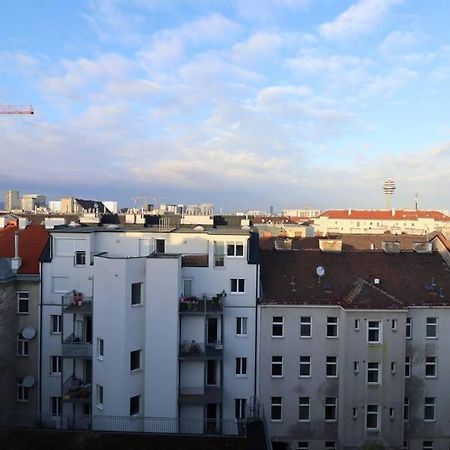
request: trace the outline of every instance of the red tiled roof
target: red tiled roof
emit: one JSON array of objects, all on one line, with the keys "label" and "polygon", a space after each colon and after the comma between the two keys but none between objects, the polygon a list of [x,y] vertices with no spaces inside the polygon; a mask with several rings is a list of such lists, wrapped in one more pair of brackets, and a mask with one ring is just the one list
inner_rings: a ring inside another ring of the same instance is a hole
[{"label": "red tiled roof", "polygon": [[14,257],[14,236],[16,231],[19,230],[19,254],[22,259],[22,264],[18,271],[21,274],[39,274],[39,259],[46,245],[49,238],[49,232],[41,225],[30,224],[24,229],[18,230],[18,226],[10,226],[0,229],[0,257]]},{"label": "red tiled roof", "polygon": [[439,221],[450,221],[450,216],[447,215],[439,211],[433,210],[385,210],[327,210],[320,214],[320,217],[327,217],[331,219],[367,220],[415,220],[429,218]]}]

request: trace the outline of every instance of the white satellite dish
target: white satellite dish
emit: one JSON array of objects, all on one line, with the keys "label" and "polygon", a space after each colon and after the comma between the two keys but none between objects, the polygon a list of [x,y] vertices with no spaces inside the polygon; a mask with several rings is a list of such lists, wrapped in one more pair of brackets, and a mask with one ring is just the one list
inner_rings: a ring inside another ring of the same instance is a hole
[{"label": "white satellite dish", "polygon": [[324,267],[320,266],[317,266],[316,269],[316,274],[320,277],[321,277],[325,274],[325,270]]},{"label": "white satellite dish", "polygon": [[35,383],[35,377],[31,375],[28,375],[24,377],[22,382],[23,386],[27,388],[31,388]]},{"label": "white satellite dish", "polygon": [[26,339],[32,339],[35,337],[36,333],[36,332],[35,328],[31,327],[27,327],[22,330],[22,336]]}]

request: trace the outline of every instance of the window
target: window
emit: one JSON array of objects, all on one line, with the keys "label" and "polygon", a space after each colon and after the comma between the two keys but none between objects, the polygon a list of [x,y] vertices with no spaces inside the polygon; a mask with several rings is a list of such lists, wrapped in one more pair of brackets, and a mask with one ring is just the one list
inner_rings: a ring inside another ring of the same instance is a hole
[{"label": "window", "polygon": [[235,361],[235,366],[236,370],[235,372],[237,376],[246,376],[247,374],[247,358],[245,357],[237,357]]},{"label": "window", "polygon": [[61,332],[61,315],[51,315],[51,325],[50,323],[51,329],[51,333],[56,334],[60,334]]},{"label": "window", "polygon": [[403,416],[404,421],[408,421],[409,420],[409,416],[410,402],[408,397],[405,397],[404,400],[404,411]]},{"label": "window", "polygon": [[78,266],[84,266],[86,263],[86,252],[84,251],[76,251],[75,254],[75,265]]},{"label": "window", "polygon": [[101,360],[103,360],[104,356],[104,340],[101,338],[97,338],[97,358]]},{"label": "window", "polygon": [[354,361],[353,364],[353,370],[355,374],[358,374],[359,372],[359,363],[358,361]]},{"label": "window", "polygon": [[283,337],[284,333],[283,327],[284,325],[284,318],[279,316],[277,316],[272,318],[272,337]]},{"label": "window", "polygon": [[233,294],[245,293],[245,279],[232,278],[230,281],[230,293]]},{"label": "window", "polygon": [[407,339],[411,339],[412,337],[412,319],[411,317],[407,317],[406,320],[406,337]]},{"label": "window", "polygon": [[325,420],[328,421],[336,421],[337,419],[337,398],[335,397],[326,397],[325,408]]},{"label": "window", "polygon": [[56,396],[54,397],[50,397],[50,405],[51,415],[53,416],[57,416],[61,415],[62,411],[62,400],[60,396]]},{"label": "window", "polygon": [[336,317],[327,317],[327,334],[326,334],[328,338],[337,338],[338,336],[338,318]]},{"label": "window", "polygon": [[298,444],[297,450],[309,450],[309,442],[305,441],[299,441]]},{"label": "window", "polygon": [[435,317],[428,317],[426,320],[426,338],[437,338],[437,329],[438,319]]},{"label": "window", "polygon": [[282,419],[282,397],[271,397],[271,420],[274,421],[281,421]]},{"label": "window", "polygon": [[394,420],[395,418],[395,409],[393,408],[389,408],[389,416],[390,420]]},{"label": "window", "polygon": [[326,377],[337,377],[338,375],[337,361],[337,357],[335,356],[327,356],[326,359]]},{"label": "window", "polygon": [[377,430],[379,429],[378,418],[378,405],[374,404],[369,404],[367,405],[366,414],[366,428],[369,430]]},{"label": "window", "polygon": [[130,416],[132,416],[140,414],[140,395],[138,395],[130,398]]},{"label": "window", "polygon": [[244,247],[243,243],[239,242],[228,242],[227,245],[227,256],[230,257],[240,257],[244,256]]},{"label": "window", "polygon": [[381,384],[380,363],[376,362],[368,362],[367,367],[367,383],[370,384]]},{"label": "window", "polygon": [[396,362],[391,362],[391,374],[395,374],[396,372]]},{"label": "window", "polygon": [[132,283],[131,288],[131,305],[137,305],[142,304],[142,283]]},{"label": "window", "polygon": [[435,419],[435,397],[425,397],[424,406],[424,421],[434,421]]},{"label": "window", "polygon": [[185,297],[189,297],[193,296],[193,279],[191,278],[184,278],[183,281],[183,296]]},{"label": "window", "polygon": [[29,314],[29,292],[25,291],[21,291],[23,292],[16,292],[17,306],[17,313],[20,314]]},{"label": "window", "polygon": [[325,444],[325,450],[336,450],[336,442],[334,441],[326,441]]},{"label": "window", "polygon": [[433,450],[434,448],[434,441],[423,441],[423,450]]},{"label": "window", "polygon": [[409,450],[408,443],[407,441],[403,441],[402,450]]},{"label": "window", "polygon": [[359,331],[360,329],[360,319],[354,319],[354,329],[355,331]]},{"label": "window", "polygon": [[378,344],[382,342],[381,337],[381,322],[379,321],[368,321],[367,335],[368,343],[371,344]]},{"label": "window", "polygon": [[215,241],[214,244],[214,266],[217,267],[223,267],[224,265],[224,243],[222,242]]},{"label": "window", "polygon": [[102,385],[98,384],[96,386],[96,404],[99,409],[103,409],[104,399],[104,389]]},{"label": "window", "polygon": [[299,421],[304,421],[302,422],[309,421],[310,419],[310,398],[308,397],[299,397]]},{"label": "window", "polygon": [[352,419],[355,420],[357,419],[358,415],[358,409],[355,407],[353,407],[352,410]]},{"label": "window", "polygon": [[437,373],[437,357],[433,356],[427,356],[425,362],[425,376],[428,377],[436,377]]},{"label": "window", "polygon": [[405,377],[407,378],[411,376],[411,358],[410,356],[406,356],[405,359]]},{"label": "window", "polygon": [[299,376],[302,377],[310,377],[311,375],[311,357],[309,356],[300,356],[300,365]]},{"label": "window", "polygon": [[165,239],[155,239],[155,252],[158,254],[164,254],[165,252]]},{"label": "window", "polygon": [[272,356],[272,377],[282,377],[283,375],[283,357],[281,356]]},{"label": "window", "polygon": [[21,333],[17,333],[17,356],[28,356],[29,354],[29,344],[28,340],[25,339]]},{"label": "window", "polygon": [[131,351],[130,354],[130,371],[135,371],[140,369],[141,367],[141,350],[137,350],[135,351]]},{"label": "window", "polygon": [[51,374],[61,374],[61,356],[51,356],[50,359],[50,370]]},{"label": "window", "polygon": [[311,338],[311,330],[312,322],[311,317],[307,316],[301,316],[300,319],[300,337],[303,338]]},{"label": "window", "polygon": [[237,317],[236,320],[236,335],[241,336],[247,336],[247,326],[248,318],[246,317]]},{"label": "window", "polygon": [[235,399],[235,418],[238,419],[245,419],[246,415],[245,411],[246,407],[246,399],[242,399],[238,398],[239,399]]},{"label": "window", "polygon": [[17,381],[17,401],[24,402],[28,401],[29,397],[29,393],[28,388],[23,385],[23,378],[19,378]]},{"label": "window", "polygon": [[397,329],[397,319],[392,319],[391,322],[391,327],[392,331],[396,331]]}]

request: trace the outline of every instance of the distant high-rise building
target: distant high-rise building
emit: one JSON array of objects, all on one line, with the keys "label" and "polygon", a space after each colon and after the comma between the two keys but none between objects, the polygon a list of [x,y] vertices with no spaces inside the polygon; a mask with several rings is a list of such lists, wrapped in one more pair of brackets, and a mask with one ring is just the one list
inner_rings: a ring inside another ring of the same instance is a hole
[{"label": "distant high-rise building", "polygon": [[22,198],[21,200],[21,204],[22,210],[27,211],[33,211],[35,208],[40,207],[45,207],[46,199],[47,198],[43,195],[35,194],[25,194]]},{"label": "distant high-rise building", "polygon": [[7,211],[16,210],[21,208],[19,196],[19,191],[14,190],[10,190],[4,193],[4,209]]},{"label": "distant high-rise building", "polygon": [[61,201],[49,201],[48,204],[48,209],[53,212],[60,212],[61,210]]}]

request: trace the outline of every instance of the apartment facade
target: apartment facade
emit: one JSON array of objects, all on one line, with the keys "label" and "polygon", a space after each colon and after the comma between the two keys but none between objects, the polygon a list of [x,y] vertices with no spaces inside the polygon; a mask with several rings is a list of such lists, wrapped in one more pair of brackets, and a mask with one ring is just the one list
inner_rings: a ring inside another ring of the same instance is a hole
[{"label": "apartment facade", "polygon": [[4,207],[5,211],[19,210],[21,208],[21,204],[19,195],[19,191],[13,190],[9,190],[4,193]]},{"label": "apartment facade", "polygon": [[[43,281],[42,334],[43,344],[42,357],[41,411],[55,422],[60,414],[72,416],[72,424],[93,429],[126,429],[140,431],[183,431],[183,427],[209,426],[213,432],[220,432],[221,420],[243,417],[246,404],[255,392],[255,336],[257,288],[259,280],[257,241],[248,230],[185,228],[163,231],[155,227],[60,227],[52,231],[52,259],[42,265]],[[173,418],[176,428],[155,430],[154,422],[137,418]],[[121,417],[120,424],[111,422],[110,417]]]},{"label": "apartment facade", "polygon": [[262,287],[260,314],[260,325],[258,390],[267,415],[274,448],[295,449],[357,449],[376,444],[393,449],[447,449],[450,444],[448,429],[450,402],[446,382],[450,362],[448,343],[443,330],[449,325],[450,311],[445,293],[450,287],[449,267],[437,252],[421,254],[412,251],[392,254],[381,251],[359,251],[336,253],[317,251],[272,251],[262,251],[261,269]]}]

